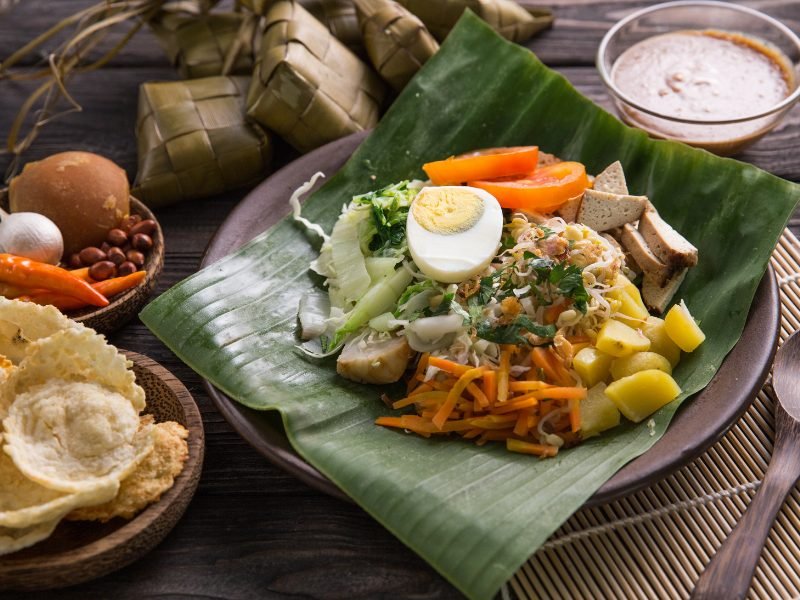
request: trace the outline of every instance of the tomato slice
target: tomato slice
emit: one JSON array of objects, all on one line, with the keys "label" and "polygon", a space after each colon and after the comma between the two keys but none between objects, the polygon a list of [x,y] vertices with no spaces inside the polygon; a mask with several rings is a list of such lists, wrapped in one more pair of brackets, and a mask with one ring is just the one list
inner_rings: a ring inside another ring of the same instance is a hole
[{"label": "tomato slice", "polygon": [[479,150],[448,158],[444,160],[427,163],[422,167],[432,182],[437,185],[453,185],[472,180],[494,179],[502,177],[521,175],[533,171],[536,167],[538,160],[538,147],[534,146],[526,147],[503,147]]},{"label": "tomato slice", "polygon": [[552,212],[570,199],[581,194],[589,185],[584,165],[576,162],[562,162],[539,168],[523,177],[507,177],[490,180],[470,181],[468,185],[484,189],[496,197],[502,207],[514,209],[527,209],[539,212]]}]

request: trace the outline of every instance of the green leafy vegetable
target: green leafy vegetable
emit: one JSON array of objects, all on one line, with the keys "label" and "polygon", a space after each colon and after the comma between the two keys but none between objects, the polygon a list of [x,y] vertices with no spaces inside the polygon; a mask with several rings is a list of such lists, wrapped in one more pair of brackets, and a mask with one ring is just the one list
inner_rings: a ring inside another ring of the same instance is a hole
[{"label": "green leafy vegetable", "polygon": [[[394,103],[380,124],[341,171],[303,205],[306,217],[329,228],[337,218],[342,200],[364,191],[364,182],[375,174],[378,186],[421,175],[420,164],[479,148],[533,144],[564,159],[584,162],[589,173],[598,173],[615,159],[622,161],[630,189],[651,199],[663,217],[699,249],[700,260],[678,291],[709,336],[699,350],[683,359],[673,374],[685,393],[653,416],[653,436],[646,426],[625,426],[543,461],[509,453],[502,447],[424,439],[375,427],[374,418],[388,414],[375,388],[341,380],[332,363],[319,365],[294,352],[296,299],[314,285],[305,270],[316,253],[296,224],[284,220],[233,255],[196,274],[159,297],[144,310],[140,318],[185,362],[238,402],[259,410],[279,409],[289,438],[298,452],[469,597],[489,600],[521,564],[620,467],[645,451],[659,439],[681,401],[706,385],[741,333],[754,294],[776,242],[800,196],[800,187],[744,164],[670,142],[656,141],[628,128],[576,92],[564,78],[542,65],[528,50],[503,41],[475,16],[468,13]],[[363,164],[370,158],[373,171]]]},{"label": "green leafy vegetable", "polygon": [[516,317],[513,322],[507,324],[497,325],[493,325],[487,320],[480,321],[476,326],[476,332],[477,336],[483,339],[500,344],[532,345],[529,339],[523,335],[525,331],[529,332],[541,337],[548,338],[553,338],[556,333],[556,329],[554,325],[541,325],[531,320],[527,315],[521,314]]},{"label": "green leafy vegetable", "polygon": [[392,184],[375,191],[355,196],[352,201],[357,205],[369,206],[371,211],[371,221],[374,229],[369,232],[369,249],[374,256],[394,256],[400,253],[405,253],[406,247],[406,221],[410,205],[419,189],[409,187],[410,182],[406,180],[398,183]]}]

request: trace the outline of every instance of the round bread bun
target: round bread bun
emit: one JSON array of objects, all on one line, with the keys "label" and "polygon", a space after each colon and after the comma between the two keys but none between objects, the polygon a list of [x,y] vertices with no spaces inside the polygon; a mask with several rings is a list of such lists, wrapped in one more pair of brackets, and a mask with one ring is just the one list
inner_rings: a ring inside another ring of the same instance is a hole
[{"label": "round bread bun", "polygon": [[108,231],[118,225],[121,219],[129,213],[129,184],[125,171],[108,159],[90,152],[70,151],[53,155],[36,162],[28,163],[20,174],[11,180],[9,188],[10,212],[35,212],[45,215],[57,225],[63,235],[65,257],[88,246],[99,246],[106,238]]}]

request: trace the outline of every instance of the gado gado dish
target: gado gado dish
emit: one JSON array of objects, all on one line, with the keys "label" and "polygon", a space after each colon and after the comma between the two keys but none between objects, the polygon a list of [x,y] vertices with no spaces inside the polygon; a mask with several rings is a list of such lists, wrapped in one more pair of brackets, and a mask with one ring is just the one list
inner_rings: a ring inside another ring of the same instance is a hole
[{"label": "gado gado dish", "polygon": [[86,152],[64,152],[26,165],[22,173],[11,180],[8,193],[11,214],[2,213],[0,223],[0,296],[45,305],[52,305],[66,312],[95,307],[105,307],[120,294],[142,283],[146,279],[145,264],[158,239],[159,231],[155,221],[137,214],[131,201],[127,177],[124,171],[108,159]]},{"label": "gado gado dish", "polygon": [[141,414],[145,406],[145,392],[136,382],[128,361],[94,331],[66,318],[54,308],[0,298],[0,490],[0,555],[12,553],[46,539],[62,519],[105,522],[116,517],[130,519],[170,488],[188,456],[187,431],[175,422],[153,423],[153,416]]},{"label": "gado gado dish", "polygon": [[510,451],[546,456],[618,425],[623,417],[638,424],[682,392],[671,375],[683,352],[695,351],[705,337],[682,300],[666,311],[687,272],[699,260],[696,248],[664,221],[647,197],[630,194],[621,165],[617,161],[592,179],[581,163],[562,161],[533,147],[487,149],[423,165],[430,182],[405,181],[354,197],[344,208],[330,235],[300,216],[299,196],[311,185],[307,184],[291,198],[297,220],[324,238],[319,256],[310,268],[324,279],[325,290],[304,296],[298,310],[304,352],[314,356],[337,356],[337,372],[345,378],[362,383],[386,384],[407,380],[405,396],[386,402],[406,413],[378,418],[377,424],[423,435],[458,435],[478,442],[502,441]]}]

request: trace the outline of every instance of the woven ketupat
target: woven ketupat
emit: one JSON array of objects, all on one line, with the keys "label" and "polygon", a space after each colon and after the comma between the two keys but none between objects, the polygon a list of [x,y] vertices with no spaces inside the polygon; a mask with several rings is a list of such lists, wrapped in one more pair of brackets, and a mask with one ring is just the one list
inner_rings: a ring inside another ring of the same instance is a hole
[{"label": "woven ketupat", "polygon": [[399,3],[419,17],[433,35],[440,40],[444,39],[463,13],[468,7],[505,38],[517,42],[524,42],[540,31],[550,26],[554,20],[551,13],[543,9],[528,12],[513,0],[398,0]]},{"label": "woven ketupat", "polygon": [[133,194],[150,206],[160,206],[184,200],[210,196],[259,181],[267,172],[272,149],[268,136],[258,125],[247,122],[244,113],[244,99],[249,77],[214,77],[174,82],[145,83],[140,87],[137,129],[138,157],[138,171]]},{"label": "woven ketupat", "polygon": [[375,126],[379,115],[379,106],[384,97],[385,87],[375,73],[331,34],[328,29],[297,3],[279,0],[266,12],[265,31],[247,99],[248,115],[280,135],[302,153],[346,135]]},{"label": "woven ketupat", "polygon": [[392,0],[354,0],[365,46],[371,62],[382,77],[396,90],[401,90],[419,69],[438,49],[438,44],[419,19],[404,8]]},{"label": "woven ketupat", "polygon": [[[226,74],[248,75],[252,73],[253,65],[253,44],[258,17],[234,13],[212,13],[198,16],[185,13],[163,12],[148,23],[163,46],[170,60],[177,68],[182,78],[187,79]],[[224,74],[223,67],[230,52],[232,58],[229,72]]]},{"label": "woven ketupat", "polygon": [[302,5],[315,17],[325,25],[338,40],[355,52],[361,52],[363,49],[358,19],[353,0],[299,0]]}]

